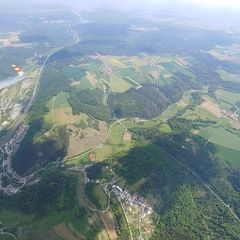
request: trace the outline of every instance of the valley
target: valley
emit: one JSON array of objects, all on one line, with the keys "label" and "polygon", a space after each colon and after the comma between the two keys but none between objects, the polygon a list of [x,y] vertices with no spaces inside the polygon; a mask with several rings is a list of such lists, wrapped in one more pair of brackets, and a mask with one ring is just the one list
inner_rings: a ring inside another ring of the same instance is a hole
[{"label": "valley", "polygon": [[240,77],[240,45],[240,30],[234,28],[234,33],[228,31],[221,25],[206,28],[194,22],[188,25],[182,15],[167,17],[165,12],[138,13],[132,17],[132,12],[116,10],[107,11],[100,8],[88,8],[84,5],[74,3],[71,7],[59,4],[59,8],[35,10],[32,16],[27,11],[15,16],[17,27],[9,21],[9,32],[0,26],[0,66],[2,70],[0,74],[0,239],[37,240],[47,239],[58,240],[95,239],[99,240],[172,239],[225,239],[238,240],[240,235]]}]

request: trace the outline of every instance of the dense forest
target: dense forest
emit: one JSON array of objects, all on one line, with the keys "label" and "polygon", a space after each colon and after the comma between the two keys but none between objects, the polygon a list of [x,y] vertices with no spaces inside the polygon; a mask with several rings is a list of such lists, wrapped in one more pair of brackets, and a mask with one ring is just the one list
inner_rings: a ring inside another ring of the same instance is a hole
[{"label": "dense forest", "polygon": [[109,108],[103,104],[103,100],[104,96],[102,90],[98,89],[85,89],[77,92],[75,91],[71,91],[71,96],[70,94],[69,102],[73,110],[74,115],[75,114],[79,114],[82,112],[87,114],[99,120],[109,121],[111,117],[111,113]]},{"label": "dense forest", "polygon": [[0,205],[6,209],[20,211],[25,214],[35,214],[37,218],[47,214],[62,211],[67,209],[71,209],[75,204],[76,186],[77,178],[74,176],[66,174],[62,172],[51,171],[42,178],[39,183],[36,184],[23,189],[22,191],[15,195],[10,197],[3,195],[0,198]]}]

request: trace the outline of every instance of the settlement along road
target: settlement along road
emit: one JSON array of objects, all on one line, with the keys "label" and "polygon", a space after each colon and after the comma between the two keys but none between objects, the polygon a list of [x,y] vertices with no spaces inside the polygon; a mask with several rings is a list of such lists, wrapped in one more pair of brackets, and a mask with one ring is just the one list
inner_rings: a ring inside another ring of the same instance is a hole
[{"label": "settlement along road", "polygon": [[21,124],[23,123],[26,116],[33,103],[35,97],[37,93],[40,80],[43,72],[48,62],[48,61],[53,55],[62,50],[65,48],[70,47],[76,44],[80,41],[78,34],[74,32],[71,26],[68,26],[70,31],[74,38],[74,42],[65,46],[53,49],[46,57],[38,73],[31,98],[24,110],[24,111],[4,135],[0,137],[0,146],[2,146],[6,144],[10,139],[12,139],[15,132],[20,125]]}]

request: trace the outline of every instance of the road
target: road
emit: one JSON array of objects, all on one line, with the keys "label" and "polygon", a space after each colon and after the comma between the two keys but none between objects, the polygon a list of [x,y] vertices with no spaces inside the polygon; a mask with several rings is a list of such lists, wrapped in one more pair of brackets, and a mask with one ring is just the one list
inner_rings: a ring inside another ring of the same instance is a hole
[{"label": "road", "polygon": [[[25,108],[23,113],[20,116],[13,124],[9,130],[0,138],[0,143],[1,151],[3,151],[2,147],[8,143],[14,137],[16,132],[18,128],[24,121],[32,105],[38,90],[40,80],[43,72],[47,64],[49,59],[55,54],[63,49],[71,46],[77,44],[80,40],[77,34],[73,31],[71,26],[69,24],[68,26],[70,30],[70,31],[73,35],[74,40],[71,44],[65,45],[65,46],[53,49],[46,57],[38,73],[34,87],[33,93],[30,100]],[[24,178],[21,177],[12,171],[11,164],[11,159],[5,158],[7,159],[3,159],[2,165],[2,169],[6,176],[11,180],[15,182],[16,182],[16,179],[19,180],[23,179],[25,181],[19,181],[17,182],[23,184],[16,192],[24,186],[28,180],[30,180],[38,171]]]},{"label": "road", "polygon": [[23,113],[20,116],[13,124],[9,129],[4,135],[0,137],[0,146],[1,146],[7,143],[13,136],[18,127],[23,123],[32,105],[38,90],[40,80],[43,72],[46,66],[48,61],[53,55],[62,50],[65,48],[70,47],[78,43],[80,40],[79,36],[75,33],[70,25],[68,25],[69,29],[69,30],[73,36],[74,40],[73,42],[64,46],[57,48],[53,49],[46,57],[44,61],[41,66],[37,76],[33,91],[33,93],[30,99],[30,100],[25,108]]},{"label": "road", "polygon": [[11,237],[13,238],[11,239],[17,240],[16,236],[9,232],[4,232],[4,231],[0,229],[0,236],[3,235],[7,235]]}]

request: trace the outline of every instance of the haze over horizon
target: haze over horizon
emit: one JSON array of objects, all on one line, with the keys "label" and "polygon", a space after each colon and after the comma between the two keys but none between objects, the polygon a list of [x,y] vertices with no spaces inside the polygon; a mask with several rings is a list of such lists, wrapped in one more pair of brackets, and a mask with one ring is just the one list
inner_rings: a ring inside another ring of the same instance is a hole
[{"label": "haze over horizon", "polygon": [[[75,4],[82,4],[82,3],[90,5],[99,5],[105,4],[103,5],[119,6],[120,8],[124,6],[135,7],[144,6],[148,8],[160,6],[181,5],[189,5],[201,7],[205,8],[209,8],[220,9],[218,8],[236,10],[236,9],[240,10],[240,1],[236,0],[210,0],[212,1],[206,0],[147,0],[149,1],[143,0],[113,0],[115,1],[109,0],[95,0],[94,2],[90,2],[85,0],[74,0],[70,2],[53,0],[42,1],[38,0],[23,0],[22,2],[21,0],[21,5],[25,3],[30,4],[40,3],[41,4],[52,4],[52,3],[68,5]],[[0,5],[11,5],[14,9],[14,5],[19,7],[19,1],[17,0],[8,0],[10,1],[0,3]]]}]

